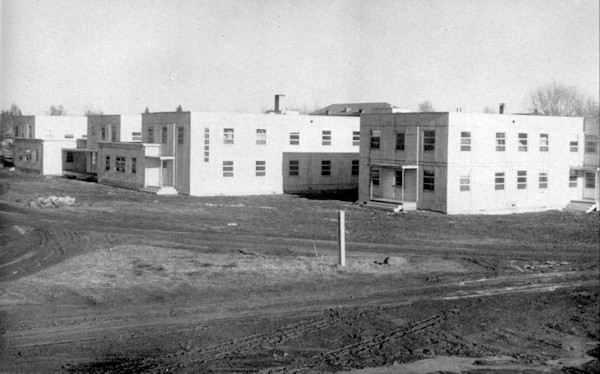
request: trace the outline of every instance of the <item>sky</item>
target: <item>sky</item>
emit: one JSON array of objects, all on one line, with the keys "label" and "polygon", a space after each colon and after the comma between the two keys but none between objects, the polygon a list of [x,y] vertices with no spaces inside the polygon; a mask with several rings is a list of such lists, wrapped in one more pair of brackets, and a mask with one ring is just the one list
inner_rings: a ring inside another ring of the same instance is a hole
[{"label": "sky", "polygon": [[313,110],[335,103],[374,102],[386,101],[403,109],[417,110],[419,102],[430,101],[436,111],[481,112],[487,106],[497,110],[499,103],[506,103],[508,113],[525,112],[529,107],[528,95],[536,88],[554,82],[577,86],[584,93],[598,99],[600,88],[600,13],[599,0],[197,0],[1,0],[0,109],[7,110],[13,102],[26,114],[43,115],[51,105],[63,105],[69,115],[82,115],[87,109],[100,110],[107,114],[133,114],[145,111],[172,111],[179,105],[189,111],[260,112],[272,108],[274,94],[285,94],[284,107]]}]

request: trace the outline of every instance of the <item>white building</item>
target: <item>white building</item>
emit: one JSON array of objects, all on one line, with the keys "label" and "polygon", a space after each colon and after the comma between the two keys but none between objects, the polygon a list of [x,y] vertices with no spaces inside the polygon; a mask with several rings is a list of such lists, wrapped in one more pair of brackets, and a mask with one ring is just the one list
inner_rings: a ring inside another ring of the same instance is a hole
[{"label": "white building", "polygon": [[197,196],[273,194],[292,192],[336,190],[350,190],[358,188],[359,130],[359,118],[322,117],[294,115],[191,112],[142,113],[142,143],[102,142],[98,143],[98,182],[149,191],[161,194],[179,193]]},{"label": "white building", "polygon": [[[597,200],[597,173],[598,146],[597,135],[594,144],[593,131],[597,134],[598,121],[589,121],[589,137],[584,135],[584,119],[579,117],[552,117],[548,116],[451,113],[440,113],[362,114],[361,119],[361,146],[359,196],[360,201],[401,204],[407,209],[427,209],[451,214],[528,212],[563,208],[573,199],[589,199],[593,204],[595,195]],[[584,158],[590,162],[593,157],[597,169],[583,163]]]},{"label": "white building", "polygon": [[63,148],[70,148],[76,146],[77,139],[85,136],[87,132],[86,125],[86,117],[80,116],[13,116],[10,120],[10,125],[13,129],[14,138],[13,145],[13,162],[17,170],[35,172],[44,175],[62,175],[61,153]]}]

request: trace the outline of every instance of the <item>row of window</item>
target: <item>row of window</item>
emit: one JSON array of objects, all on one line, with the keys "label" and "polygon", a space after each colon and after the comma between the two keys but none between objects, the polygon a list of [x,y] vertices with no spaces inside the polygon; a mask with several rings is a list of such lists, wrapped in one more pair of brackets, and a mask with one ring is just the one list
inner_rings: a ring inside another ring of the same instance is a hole
[{"label": "row of window", "polygon": [[[126,173],[126,156],[115,156],[114,172],[121,173]],[[133,156],[130,160],[130,166],[129,171],[132,175],[137,173],[137,158]],[[105,156],[105,171],[111,172],[111,156]]]},{"label": "row of window", "polygon": [[[292,177],[300,177],[300,160],[289,160],[288,175]],[[234,161],[223,161],[223,177],[234,177]],[[321,160],[321,176],[331,176],[332,166],[331,160]],[[266,161],[255,161],[255,175],[261,177],[266,175]],[[351,169],[351,176],[358,176],[359,170],[359,160],[352,160]]]},{"label": "row of window", "polygon": [[[435,151],[435,130],[425,130],[423,133],[423,151]],[[598,136],[594,135],[585,135],[585,153],[596,153],[598,148]],[[506,151],[506,132],[496,132],[495,138],[496,151],[501,152]],[[461,132],[460,147],[460,151],[471,151],[471,132]],[[528,152],[528,133],[518,133],[518,152]],[[370,144],[371,149],[379,149],[381,142],[381,130],[372,130]],[[539,137],[539,152],[549,152],[549,134],[543,133]],[[396,145],[395,149],[401,151],[405,150],[405,132],[396,132]],[[578,140],[570,141],[570,152],[578,152]]]},{"label": "row of window", "polygon": [[[235,132],[233,128],[225,128],[223,131],[223,144],[229,144],[227,145],[235,144]],[[267,145],[267,129],[256,129],[256,138],[255,140],[257,145]],[[322,138],[321,136],[323,146],[332,146],[332,130],[322,130]],[[289,145],[300,145],[300,131],[294,131],[289,133]],[[352,146],[360,146],[360,131],[353,131],[352,136]]]},{"label": "row of window", "polygon": [[[435,172],[430,170],[423,170],[423,190],[428,191],[434,191],[435,185]],[[494,184],[495,190],[505,190],[506,182],[506,177],[505,172],[496,172],[494,176]],[[527,189],[527,171],[519,170],[516,175],[516,185],[519,190]],[[460,175],[459,191],[471,191],[471,180],[470,175]],[[547,172],[539,172],[538,177],[538,189],[547,189],[549,181]],[[380,186],[380,169],[371,169],[371,181],[373,186]],[[595,175],[592,173],[587,173],[585,180],[585,188],[595,188]],[[395,175],[394,186],[398,187],[402,187],[403,183],[403,170],[396,170]],[[571,172],[569,180],[569,187],[577,187],[577,173]]]}]

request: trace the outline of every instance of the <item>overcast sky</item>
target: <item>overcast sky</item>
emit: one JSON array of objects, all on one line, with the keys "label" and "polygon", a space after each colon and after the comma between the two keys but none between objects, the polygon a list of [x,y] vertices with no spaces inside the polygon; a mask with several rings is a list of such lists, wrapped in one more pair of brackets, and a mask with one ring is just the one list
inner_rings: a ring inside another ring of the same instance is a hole
[{"label": "overcast sky", "polygon": [[2,0],[1,29],[1,110],[15,102],[25,114],[43,114],[52,104],[63,105],[69,114],[81,115],[88,107],[110,113],[142,113],[147,106],[152,111],[169,111],[181,104],[185,110],[258,112],[273,107],[273,94],[286,94],[285,105],[315,109],[332,103],[385,101],[406,109],[416,110],[419,103],[429,99],[438,111],[452,111],[459,107],[468,112],[481,112],[486,105],[495,109],[501,101],[507,103],[507,112],[522,112],[528,108],[527,94],[536,87],[555,81],[577,86],[598,100],[600,63],[599,52],[599,0],[343,0],[210,0],[173,0],[169,1],[129,0]]}]

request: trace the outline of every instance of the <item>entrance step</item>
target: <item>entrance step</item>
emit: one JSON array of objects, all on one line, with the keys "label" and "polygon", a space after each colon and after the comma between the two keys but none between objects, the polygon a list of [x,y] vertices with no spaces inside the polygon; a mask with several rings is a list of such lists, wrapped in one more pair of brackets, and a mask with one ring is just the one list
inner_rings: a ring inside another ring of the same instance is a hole
[{"label": "entrance step", "polygon": [[570,202],[569,202],[565,208],[562,210],[569,211],[580,211],[585,212],[589,209],[595,205],[595,204],[594,200],[575,200]]},{"label": "entrance step", "polygon": [[158,195],[176,195],[179,193],[178,192],[175,188],[171,187],[148,186],[147,186],[140,190],[142,191]]},{"label": "entrance step", "polygon": [[403,203],[401,202],[381,201],[369,201],[365,203],[365,207],[370,208],[389,211],[399,211],[399,207],[403,211],[412,211],[416,210],[416,203],[412,202],[407,202]]}]

